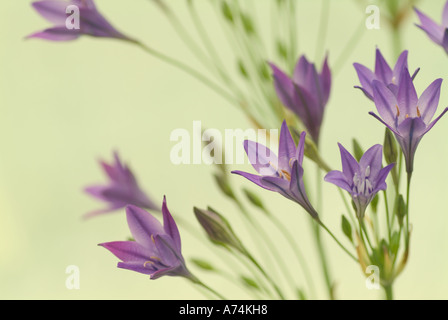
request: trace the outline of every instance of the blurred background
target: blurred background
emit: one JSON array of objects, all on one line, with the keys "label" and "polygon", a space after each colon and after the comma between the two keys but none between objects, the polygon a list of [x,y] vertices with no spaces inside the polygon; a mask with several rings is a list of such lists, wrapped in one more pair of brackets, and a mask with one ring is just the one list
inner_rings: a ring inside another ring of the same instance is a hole
[{"label": "blurred background", "polygon": [[[0,299],[203,299],[204,295],[182,278],[167,278],[151,281],[144,275],[116,268],[117,259],[96,244],[109,241],[123,240],[130,236],[123,211],[85,221],[81,218],[84,213],[105,206],[83,194],[83,188],[90,184],[106,182],[96,160],[112,160],[112,151],[116,149],[134,171],[143,187],[158,204],[166,194],[170,210],[197,225],[191,208],[211,206],[226,216],[246,244],[256,252],[233,205],[220,192],[213,179],[214,167],[205,165],[173,165],[170,161],[170,133],[179,127],[192,131],[193,120],[201,120],[204,127],[217,129],[250,128],[251,124],[242,112],[186,74],[148,55],[137,47],[118,41],[85,37],[71,43],[55,43],[25,39],[26,35],[50,26],[30,7],[31,1],[0,1]],[[395,63],[391,30],[382,18],[380,30],[368,30],[365,26],[367,4],[382,3],[339,0],[330,2],[325,48],[329,53],[330,66],[343,54],[343,63],[334,75],[332,93],[325,117],[321,141],[322,153],[333,168],[341,168],[337,141],[349,147],[354,136],[366,148],[383,141],[384,127],[367,113],[375,108],[354,86],[359,84],[352,62],[359,62],[373,69],[376,47],[380,48],[390,64]],[[413,228],[410,262],[395,284],[395,297],[399,299],[447,299],[448,239],[445,229],[448,225],[447,204],[448,119],[443,119],[423,140],[418,150],[411,194],[411,220]],[[141,1],[96,0],[99,10],[120,30],[163,52],[187,62],[191,67],[201,69],[201,65],[186,49],[165,17],[151,1]],[[416,27],[417,16],[411,11],[402,27],[402,47],[409,50],[410,70],[421,68],[415,83],[419,94],[436,78],[448,78],[448,56]],[[316,297],[324,299],[326,294],[314,245],[309,230],[309,216],[296,205],[276,194],[259,190],[242,178],[233,176],[232,183],[256,191],[293,233],[311,268],[317,288]],[[342,299],[376,299],[383,297],[383,291],[367,290],[362,270],[345,256],[328,236],[324,235],[332,275],[336,283],[336,297]],[[300,53],[315,57],[322,1],[298,1],[298,37]],[[339,222],[344,209],[336,187],[324,183],[324,204],[323,219],[339,238],[344,239]],[[205,240],[201,243],[182,230],[184,258],[202,258],[221,268],[222,262],[215,253],[219,251]],[[223,58],[232,53],[205,0],[196,5]],[[224,278],[192,268],[205,282],[232,299],[247,299],[247,293]],[[299,284],[305,282],[286,245],[273,232],[273,240]],[[419,8],[439,22],[444,0],[418,1]],[[72,264],[80,269],[80,290],[68,290],[66,268]],[[256,0],[261,28],[269,18],[270,0]],[[191,25],[183,1],[170,0],[178,15]],[[448,86],[443,83],[439,113],[448,103]],[[358,43],[346,49],[349,37],[361,27]],[[250,165],[230,167],[251,172]],[[258,220],[269,229],[268,223],[260,213]]]}]

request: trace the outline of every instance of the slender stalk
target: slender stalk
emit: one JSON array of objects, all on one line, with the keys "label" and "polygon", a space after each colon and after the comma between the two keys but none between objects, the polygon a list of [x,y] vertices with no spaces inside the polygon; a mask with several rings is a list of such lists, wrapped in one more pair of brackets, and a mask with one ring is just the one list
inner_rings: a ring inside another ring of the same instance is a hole
[{"label": "slender stalk", "polygon": [[319,22],[320,20],[320,22],[317,39],[318,39],[316,46],[315,53],[315,61],[319,61],[321,56],[323,55],[324,47],[325,44],[328,27],[329,16],[330,12],[330,1],[328,0],[323,0],[321,10]]},{"label": "slender stalk", "polygon": [[192,279],[190,280],[194,281],[192,282],[204,288],[213,294],[217,297],[222,300],[227,300],[226,298],[215,290],[205,284],[196,277],[194,275]]},{"label": "slender stalk", "polygon": [[387,224],[388,236],[389,244],[391,241],[391,235],[392,229],[391,231],[390,215],[388,201],[387,193],[385,189],[383,192],[385,201],[385,206],[386,214]]},{"label": "slender stalk", "polygon": [[326,226],[321,220],[317,220],[317,223],[327,231],[327,232],[336,242],[352,259],[358,263],[358,259],[339,241],[334,235]]},{"label": "slender stalk", "polygon": [[385,286],[384,287],[385,292],[386,296],[387,301],[388,300],[392,300],[394,299],[393,296],[393,291],[392,284],[390,284]]},{"label": "slender stalk", "polygon": [[136,41],[131,43],[133,43],[149,54],[175,67],[185,72],[191,76],[195,78],[214,91],[225,99],[232,104],[238,106],[240,105],[239,100],[216,84],[199,72],[185,64],[175,59],[161,53],[151,48],[140,42]]},{"label": "slender stalk", "polygon": [[410,235],[409,216],[410,215],[409,211],[410,193],[410,189],[412,174],[412,172],[408,172],[407,177],[407,184],[406,203],[406,249],[408,249],[409,245]]},{"label": "slender stalk", "polygon": [[313,295],[315,295],[315,289],[311,274],[305,259],[303,255],[295,241],[294,238],[289,231],[281,222],[281,221],[265,209],[266,213],[269,218],[279,230],[288,242],[295,255],[304,274],[307,283],[310,290]]}]

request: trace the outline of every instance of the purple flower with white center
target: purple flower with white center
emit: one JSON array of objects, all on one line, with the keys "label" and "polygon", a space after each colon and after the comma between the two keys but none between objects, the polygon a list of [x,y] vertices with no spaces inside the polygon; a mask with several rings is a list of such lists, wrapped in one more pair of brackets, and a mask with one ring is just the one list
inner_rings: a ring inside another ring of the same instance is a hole
[{"label": "purple flower with white center", "polygon": [[[355,88],[360,89],[364,93],[366,97],[373,101],[373,89],[372,85],[373,81],[380,81],[385,85],[396,95],[398,91],[398,85],[399,87],[401,73],[404,68],[408,68],[408,51],[403,51],[399,57],[393,69],[389,65],[386,61],[378,48],[376,48],[375,70],[373,71],[358,63],[354,63],[354,67],[357,73],[361,86],[355,86]],[[419,70],[418,68],[413,74],[412,79],[415,78]]]},{"label": "purple flower with white center", "polygon": [[106,185],[96,185],[90,186],[85,189],[85,192],[98,199],[110,205],[107,208],[94,211],[87,214],[85,218],[91,217],[106,213],[123,208],[130,204],[140,207],[153,210],[158,210],[158,208],[140,188],[134,175],[130,169],[121,161],[117,153],[115,151],[114,156],[115,163],[109,164],[103,161],[100,161],[100,165],[109,179],[109,183]]},{"label": "purple flower with white center", "polygon": [[163,225],[154,217],[149,213],[144,210],[132,205],[126,207],[127,222],[132,235],[135,241],[122,241],[103,243],[99,245],[104,247],[122,261],[118,263],[117,267],[149,275],[152,280],[157,279],[163,276],[180,276],[193,279],[193,277],[186,267],[184,259],[181,252],[181,240],[178,228],[174,220],[167,207],[165,196],[162,207],[163,221]]},{"label": "purple flower with white center", "polygon": [[[103,16],[97,9],[93,0],[73,0],[69,1],[55,0],[43,0],[32,3],[32,5],[39,14],[54,25],[54,26],[45,30],[37,32],[27,37],[30,38],[38,38],[53,41],[69,41],[78,39],[82,35],[87,35],[95,37],[101,37],[133,41],[113,27]],[[68,25],[68,20],[73,19],[69,16],[74,14],[72,10],[75,8],[79,9],[79,26],[74,26]]]},{"label": "purple flower with white center", "polygon": [[406,160],[406,167],[409,174],[413,172],[414,158],[417,147],[423,137],[438,121],[448,110],[447,107],[435,120],[431,121],[437,109],[439,101],[442,79],[437,79],[418,97],[413,83],[408,70],[405,67],[402,72],[397,95],[395,95],[381,82],[377,81],[373,81],[374,100],[379,116],[372,112],[369,113],[376,118],[392,131],[400,145]]},{"label": "purple flower with white center", "polygon": [[318,219],[318,214],[310,203],[305,190],[303,179],[303,175],[304,171],[302,166],[306,133],[302,132],[299,143],[297,148],[285,121],[284,121],[281,128],[279,143],[279,148],[278,157],[268,148],[256,142],[246,140],[244,143],[245,150],[250,162],[254,168],[260,175],[251,174],[246,172],[238,171],[233,171],[232,173],[240,175],[261,187],[268,190],[277,192],[302,206],[314,219]]},{"label": "purple flower with white center", "polygon": [[325,181],[332,183],[341,188],[349,192],[357,209],[357,215],[359,219],[363,219],[367,207],[378,192],[387,188],[386,179],[390,171],[395,164],[391,164],[382,169],[382,145],[375,145],[366,151],[358,163],[354,157],[340,144],[338,144],[340,149],[342,166],[342,171],[330,171],[325,177]]},{"label": "purple flower with white center", "polygon": [[292,78],[287,75],[274,64],[270,64],[273,71],[274,83],[278,98],[289,109],[296,114],[298,118],[302,121],[306,129],[316,144],[319,142],[320,130],[322,124],[325,108],[329,99],[331,88],[332,77],[326,56],[323,64],[321,73],[318,73],[314,64],[309,62],[304,55],[302,56],[295,67],[294,74]]},{"label": "purple flower with white center", "polygon": [[444,49],[447,54],[448,52],[448,0],[445,4],[442,14],[442,20],[441,24],[437,23],[425,14],[416,8],[413,8],[417,14],[420,21],[421,25],[416,25],[425,32],[431,40]]}]

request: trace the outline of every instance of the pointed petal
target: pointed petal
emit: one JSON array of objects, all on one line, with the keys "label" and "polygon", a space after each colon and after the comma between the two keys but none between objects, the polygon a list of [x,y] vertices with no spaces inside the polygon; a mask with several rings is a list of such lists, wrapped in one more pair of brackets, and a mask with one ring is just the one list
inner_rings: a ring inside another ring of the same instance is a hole
[{"label": "pointed petal", "polygon": [[330,171],[325,177],[324,179],[325,181],[333,184],[351,193],[352,189],[350,185],[347,181],[345,174],[339,171]]},{"label": "pointed petal", "polygon": [[375,182],[374,180],[375,185],[375,189],[372,191],[375,193],[381,190],[386,190],[387,188],[386,180],[388,175],[392,169],[395,165],[396,164],[392,163],[385,167],[386,168],[381,169],[377,176]]},{"label": "pointed petal", "polygon": [[371,148],[366,151],[360,160],[359,164],[361,173],[363,173],[366,171],[367,167],[370,167],[370,173],[369,177],[376,177],[380,171],[382,167],[382,149],[383,151],[382,145],[377,144],[377,145],[372,146]]},{"label": "pointed petal", "polygon": [[375,118],[383,124],[388,128],[395,134],[399,134],[396,128],[393,127],[388,124],[382,120],[379,116],[372,112],[369,112],[369,114]]},{"label": "pointed petal", "polygon": [[288,180],[277,177],[263,177],[262,176],[261,181],[262,184],[265,189],[277,192],[286,197],[289,199],[293,200],[291,196],[290,187],[290,183]]},{"label": "pointed petal", "polygon": [[126,206],[126,213],[128,225],[134,239],[140,244],[146,248],[152,249],[154,246],[153,240],[155,235],[165,233],[161,223],[148,212],[133,205]]},{"label": "pointed petal", "polygon": [[108,250],[118,258],[122,261],[130,262],[133,261],[145,262],[145,261],[149,260],[149,257],[153,256],[155,251],[150,251],[146,248],[142,246],[138,243],[134,241],[119,241],[115,242],[111,242],[98,244]]},{"label": "pointed petal", "polygon": [[294,98],[294,86],[293,82],[288,75],[287,75],[273,63],[269,63],[273,72],[274,84],[276,91],[278,97],[282,103],[284,105],[293,111],[296,108]]},{"label": "pointed petal", "polygon": [[360,64],[356,63],[354,63],[354,67],[356,71],[362,88],[366,95],[369,97],[373,96],[373,91],[372,84],[373,80],[377,80],[375,75],[371,70],[364,66]]},{"label": "pointed petal", "polygon": [[44,18],[55,25],[60,26],[65,26],[67,15],[66,11],[68,6],[72,3],[69,2],[56,0],[46,0],[42,1],[37,1],[32,3],[33,8]]},{"label": "pointed petal", "polygon": [[299,165],[297,160],[293,164],[291,172],[290,191],[294,198],[296,202],[300,204],[314,219],[318,218],[318,214],[311,204],[306,193],[303,178],[303,168]]},{"label": "pointed petal", "polygon": [[398,104],[397,100],[394,95],[384,84],[380,82],[375,80],[373,83],[374,102],[379,113],[384,122],[390,126],[394,125],[397,112],[396,108],[397,108]]},{"label": "pointed petal", "polygon": [[244,143],[244,148],[248,157],[249,161],[254,168],[257,172],[263,175],[273,175],[277,172],[279,165],[279,161],[277,157],[273,151],[263,145],[256,142],[247,140]]},{"label": "pointed petal", "polygon": [[363,88],[359,86],[354,86],[354,88],[359,89],[362,91],[367,98],[373,101],[373,98],[372,93],[370,93],[366,90]]},{"label": "pointed petal", "polygon": [[75,40],[79,38],[80,34],[79,30],[68,30],[65,26],[63,27],[55,27],[40,31],[30,35],[26,37],[29,38],[37,38],[46,40],[59,42]]},{"label": "pointed petal", "polygon": [[418,25],[418,27],[425,31],[430,38],[431,40],[440,45],[442,44],[443,35],[444,31],[444,28],[435,22],[425,14],[417,9],[418,8],[414,8],[414,9],[417,14],[420,21],[421,25]]},{"label": "pointed petal", "polygon": [[306,86],[308,78],[308,76],[310,72],[311,63],[307,60],[306,56],[302,55],[296,65],[294,70],[294,74],[293,79],[295,83],[304,86]]},{"label": "pointed petal", "polygon": [[163,220],[164,221],[163,226],[166,233],[167,234],[172,238],[175,246],[175,249],[179,252],[181,252],[181,240],[179,231],[177,225],[168,209],[166,202],[166,197],[164,196],[162,208]]},{"label": "pointed petal", "polygon": [[408,68],[408,51],[406,50],[404,50],[400,55],[394,68],[393,73],[393,80],[396,80],[391,82],[395,83],[393,84],[397,84],[401,81],[400,80],[401,73],[404,68]]},{"label": "pointed petal", "polygon": [[407,116],[412,117],[417,117],[417,109],[416,109],[418,101],[418,97],[411,77],[407,68],[404,68],[400,76],[400,81],[398,89],[397,101],[400,112],[399,122],[401,122],[402,118]]},{"label": "pointed petal", "polygon": [[446,1],[442,13],[442,24],[444,27],[448,27],[448,1]]},{"label": "pointed petal", "polygon": [[444,116],[447,111],[448,113],[448,108],[445,108],[441,114],[434,120],[431,122],[429,126],[428,125],[424,133],[425,134],[434,127],[435,124]]},{"label": "pointed petal", "polygon": [[422,120],[428,125],[432,119],[437,109],[439,102],[442,80],[443,79],[437,79],[423,92],[418,101],[418,105],[419,111],[421,115]]},{"label": "pointed petal", "polygon": [[376,50],[376,51],[375,74],[377,78],[377,79],[381,80],[386,85],[390,83],[393,76],[393,73],[390,67],[386,61],[378,48]]},{"label": "pointed petal", "polygon": [[351,181],[356,173],[359,171],[359,165],[355,158],[339,143],[338,144],[340,150],[342,166],[343,172],[345,176],[347,181]]},{"label": "pointed petal", "polygon": [[256,175],[241,171],[233,171],[230,173],[235,174],[242,176],[250,181],[263,188],[272,191],[276,191],[276,189],[274,189],[270,188],[263,184],[262,179],[264,177],[257,175]]},{"label": "pointed petal", "polygon": [[281,129],[279,141],[278,164],[278,170],[285,170],[290,171],[290,160],[296,156],[296,148],[295,143],[292,137],[288,127],[285,120],[283,121]]}]

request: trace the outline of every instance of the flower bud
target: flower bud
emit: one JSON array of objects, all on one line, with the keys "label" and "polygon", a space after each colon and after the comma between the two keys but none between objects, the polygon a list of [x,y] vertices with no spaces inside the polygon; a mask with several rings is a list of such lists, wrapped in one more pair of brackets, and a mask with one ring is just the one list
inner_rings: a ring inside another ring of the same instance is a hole
[{"label": "flower bud", "polygon": [[385,159],[387,163],[388,164],[395,163],[397,160],[398,156],[398,152],[395,138],[391,131],[387,128],[386,129],[384,141],[384,146],[383,150]]},{"label": "flower bud", "polygon": [[244,254],[248,253],[239,239],[233,231],[230,225],[226,219],[221,215],[215,211],[209,208],[208,210],[202,210],[195,207],[194,212],[197,219],[207,234],[209,238],[214,244],[226,247],[230,247],[235,249],[239,251]]}]

